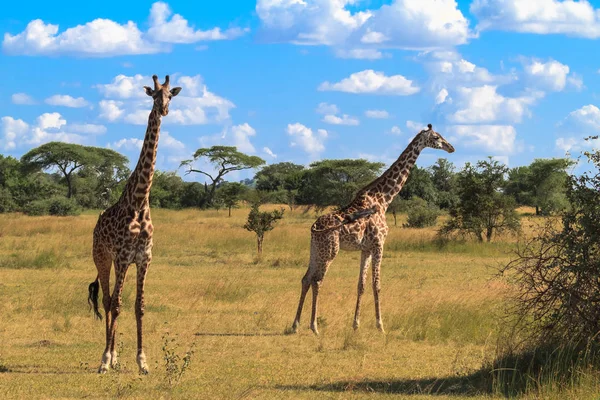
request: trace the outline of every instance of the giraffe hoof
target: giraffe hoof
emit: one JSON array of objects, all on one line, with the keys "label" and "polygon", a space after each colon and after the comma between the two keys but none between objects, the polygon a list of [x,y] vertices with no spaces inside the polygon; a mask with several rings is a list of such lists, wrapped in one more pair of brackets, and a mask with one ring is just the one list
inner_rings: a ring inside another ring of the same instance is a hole
[{"label": "giraffe hoof", "polygon": [[149,370],[147,368],[142,367],[139,371],[140,375],[147,375],[149,374]]},{"label": "giraffe hoof", "polygon": [[104,364],[99,367],[98,372],[100,374],[104,374],[108,372],[109,368],[109,366]]},{"label": "giraffe hoof", "polygon": [[379,322],[377,324],[377,328],[381,333],[385,334],[385,329],[384,331],[383,324]]},{"label": "giraffe hoof", "polygon": [[316,336],[319,336],[319,332],[316,326],[312,326],[311,329]]},{"label": "giraffe hoof", "polygon": [[353,326],[353,328],[355,331],[358,330],[359,326],[359,322],[358,321],[354,321]]}]

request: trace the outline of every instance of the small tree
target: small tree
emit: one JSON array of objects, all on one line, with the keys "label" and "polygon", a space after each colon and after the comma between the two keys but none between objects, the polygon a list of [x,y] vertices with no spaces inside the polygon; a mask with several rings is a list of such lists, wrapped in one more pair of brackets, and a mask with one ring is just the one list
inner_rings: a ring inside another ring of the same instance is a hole
[{"label": "small tree", "polygon": [[476,166],[467,163],[464,170],[460,172],[457,181],[457,192],[460,199],[460,203],[449,210],[450,218],[440,230],[440,234],[447,235],[456,232],[462,235],[473,235],[481,242],[485,239],[490,242],[494,234],[507,230],[515,232],[521,228],[518,216],[515,210],[516,204],[512,197],[504,194],[502,190],[505,184],[505,175],[508,170],[506,166],[491,158],[487,160],[478,162]]},{"label": "small tree", "polygon": [[402,226],[405,228],[423,228],[433,226],[436,224],[440,212],[438,207],[429,203],[421,198],[416,197],[407,201],[406,207],[407,217],[407,223]]},{"label": "small tree", "polygon": [[259,211],[259,202],[254,202],[251,209],[246,223],[243,227],[247,230],[256,233],[257,241],[257,250],[259,258],[262,254],[262,247],[265,233],[273,229],[274,229],[274,223],[279,219],[283,218],[284,210],[283,208],[279,210],[275,210],[271,212],[263,212]]},{"label": "small tree", "polygon": [[[239,152],[235,146],[214,146],[209,148],[200,148],[193,154],[193,159],[184,161],[179,165],[187,167],[187,174],[192,172],[202,174],[206,176],[211,180],[210,189],[208,193],[208,204],[212,205],[214,199],[217,186],[223,179],[225,175],[233,171],[256,168],[264,164],[264,160],[257,156],[252,156]],[[207,172],[193,167],[194,162],[205,157],[209,162],[216,170],[216,174],[214,176]]]},{"label": "small tree", "polygon": [[228,216],[231,217],[231,209],[236,206],[240,200],[242,195],[248,190],[246,186],[240,183],[234,182],[227,182],[218,189],[218,196],[223,203],[228,209]]}]

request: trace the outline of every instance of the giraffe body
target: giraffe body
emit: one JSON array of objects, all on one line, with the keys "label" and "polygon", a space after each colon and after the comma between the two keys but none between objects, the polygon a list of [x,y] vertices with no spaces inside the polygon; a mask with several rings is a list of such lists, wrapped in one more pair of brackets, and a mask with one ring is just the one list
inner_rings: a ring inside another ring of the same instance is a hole
[{"label": "giraffe body", "polygon": [[[292,329],[295,333],[299,325],[304,302],[307,292],[311,287],[313,297],[310,327],[314,333],[318,334],[317,322],[318,294],[326,272],[340,250],[361,251],[361,260],[357,292],[357,300],[353,325],[356,330],[359,326],[361,299],[365,289],[369,266],[372,266],[372,280],[377,328],[384,332],[380,307],[379,296],[381,288],[380,281],[380,269],[385,241],[389,230],[385,214],[390,203],[402,188],[416,160],[423,148],[428,147],[454,152],[454,148],[438,133],[429,124],[429,129],[420,132],[392,166],[377,179],[359,191],[351,203],[343,209],[319,217],[311,228],[311,244],[308,270],[302,279],[302,289],[299,303]],[[373,211],[365,215],[364,211],[369,209]],[[361,215],[357,218],[348,218],[353,215]]]},{"label": "giraffe body", "polygon": [[[154,89],[144,87],[147,94],[153,98],[154,104],[149,116],[148,126],[139,159],[118,202],[100,214],[93,236],[93,257],[98,273],[96,281],[89,285],[89,300],[93,305],[96,316],[101,317],[98,308],[98,285],[102,288],[104,309],[106,318],[106,345],[99,372],[104,373],[117,362],[117,353],[115,349],[115,341],[118,317],[121,311],[123,284],[130,264],[135,263],[137,268],[136,286],[137,290],[135,308],[138,341],[137,362],[141,373],[148,373],[148,368],[143,349],[144,286],[147,270],[152,259],[153,229],[149,204],[149,195],[153,177],[160,131],[161,117],[167,115],[170,99],[178,94],[181,88],[170,89],[168,75],[162,86],[154,75]],[[110,274],[113,263],[115,270],[115,282],[112,294],[110,292]]]}]

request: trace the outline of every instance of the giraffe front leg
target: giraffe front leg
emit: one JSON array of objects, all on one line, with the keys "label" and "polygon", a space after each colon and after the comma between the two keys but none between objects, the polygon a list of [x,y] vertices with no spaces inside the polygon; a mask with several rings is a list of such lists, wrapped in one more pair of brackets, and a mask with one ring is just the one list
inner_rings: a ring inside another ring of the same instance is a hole
[{"label": "giraffe front leg", "polygon": [[297,311],[295,319],[292,326],[292,333],[296,333],[300,322],[303,307],[306,295],[310,287],[310,271],[311,269],[309,265],[309,269],[302,279],[302,287],[301,294]]},{"label": "giraffe front leg", "polygon": [[366,282],[368,270],[371,260],[371,256],[370,252],[364,251],[361,254],[361,263],[360,268],[358,285],[357,292],[357,300],[354,319],[353,326],[356,331],[359,327],[360,321],[359,322],[360,316],[361,299],[365,289]]},{"label": "giraffe front leg", "polygon": [[[105,373],[108,369],[108,363],[110,363],[113,367],[117,362],[116,358],[117,356],[115,348],[117,325],[117,320],[121,310],[123,285],[129,264],[125,262],[115,262],[115,275],[116,277],[114,289],[109,303],[110,309],[110,323],[107,312],[107,345],[101,366],[99,370],[100,373]],[[113,363],[113,354],[115,358]]]},{"label": "giraffe front leg", "polygon": [[99,373],[105,373],[109,370],[111,362],[110,343],[111,306],[110,283],[110,271],[112,264],[112,260],[109,255],[103,254],[98,252],[94,252],[94,259],[98,272],[98,276],[102,291],[102,302],[105,313],[105,349],[103,353],[100,366],[98,370]]},{"label": "giraffe front leg", "polygon": [[148,374],[149,372],[145,354],[143,348],[143,320],[145,303],[144,300],[144,288],[146,275],[151,259],[151,255],[149,254],[137,264],[137,291],[135,309],[137,328],[137,363],[141,374]]},{"label": "giraffe front leg", "polygon": [[380,303],[379,296],[381,288],[380,283],[380,269],[381,265],[383,248],[379,247],[373,252],[372,273],[372,280],[374,300],[375,307],[376,321],[377,328],[383,333],[385,333],[383,325],[380,307]]}]

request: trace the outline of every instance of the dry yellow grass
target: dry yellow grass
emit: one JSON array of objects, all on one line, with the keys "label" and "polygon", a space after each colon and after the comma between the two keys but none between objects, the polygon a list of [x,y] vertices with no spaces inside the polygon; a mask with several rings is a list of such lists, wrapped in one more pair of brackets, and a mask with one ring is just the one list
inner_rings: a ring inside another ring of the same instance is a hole
[{"label": "dry yellow grass", "polygon": [[[198,398],[217,399],[240,398],[352,398],[396,396],[420,400],[436,393],[435,399],[495,397],[490,393],[475,394],[468,388],[438,391],[435,382],[460,378],[474,372],[493,354],[498,327],[497,320],[504,285],[494,277],[495,267],[508,259],[511,238],[491,244],[455,244],[439,250],[432,242],[434,229],[404,229],[391,226],[382,267],[382,305],[386,336],[375,329],[372,295],[366,292],[361,329],[355,334],[351,329],[358,275],[359,252],[341,252],[326,277],[320,298],[321,336],[316,338],[308,329],[309,298],[299,335],[283,335],[292,322],[309,253],[309,228],[315,216],[287,210],[284,219],[266,236],[263,260],[255,260],[255,237],[242,228],[248,209],[238,209],[228,218],[226,212],[153,210],[155,234],[154,260],[148,275],[146,291],[145,343],[151,374],[139,377],[135,361],[135,321],[133,313],[135,265],[131,266],[123,294],[124,304],[119,326],[122,370],[100,376],[96,374],[104,344],[104,324],[93,319],[87,305],[87,285],[96,277],[91,255],[92,232],[98,213],[62,218],[0,214],[0,372],[0,398]],[[163,337],[167,331],[177,340],[179,355],[195,343],[191,366],[176,386],[168,386],[163,357]]]}]

